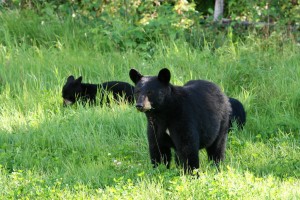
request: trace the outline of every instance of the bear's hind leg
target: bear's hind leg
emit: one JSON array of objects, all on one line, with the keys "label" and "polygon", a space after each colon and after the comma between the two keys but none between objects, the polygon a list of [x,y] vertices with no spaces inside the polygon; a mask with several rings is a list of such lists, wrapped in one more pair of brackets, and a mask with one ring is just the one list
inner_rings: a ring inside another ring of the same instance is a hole
[{"label": "bear's hind leg", "polygon": [[208,154],[208,158],[209,160],[213,160],[217,167],[219,162],[224,160],[225,156],[225,152],[226,146],[228,129],[229,121],[229,114],[228,117],[221,121],[220,124],[220,128],[218,132],[218,135],[213,144],[206,148],[207,154]]},{"label": "bear's hind leg", "polygon": [[208,157],[208,159],[214,161],[214,162],[217,166],[219,162],[224,160],[225,156],[225,151],[227,138],[227,134],[225,133],[223,133],[218,136],[218,137],[213,143],[212,145],[206,148],[207,153]]}]

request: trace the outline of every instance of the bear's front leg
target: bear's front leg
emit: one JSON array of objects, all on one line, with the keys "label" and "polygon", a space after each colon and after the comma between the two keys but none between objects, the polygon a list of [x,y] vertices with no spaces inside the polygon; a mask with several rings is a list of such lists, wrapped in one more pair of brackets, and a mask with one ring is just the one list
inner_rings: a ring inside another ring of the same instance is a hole
[{"label": "bear's front leg", "polygon": [[153,166],[153,167],[157,167],[158,165],[162,163],[167,166],[168,169],[170,167],[171,157],[171,146],[172,146],[171,142],[171,138],[164,132],[159,132],[157,127],[152,121],[152,123],[148,123],[147,131],[149,147],[151,162]]}]

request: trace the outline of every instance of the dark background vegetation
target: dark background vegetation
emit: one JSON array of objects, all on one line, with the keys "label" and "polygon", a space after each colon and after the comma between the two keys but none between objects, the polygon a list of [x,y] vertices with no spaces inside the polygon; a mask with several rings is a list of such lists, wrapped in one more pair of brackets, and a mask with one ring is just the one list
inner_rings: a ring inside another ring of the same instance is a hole
[{"label": "dark background vegetation", "polygon": [[[202,48],[207,41],[215,47],[221,46],[229,27],[233,33],[233,39],[241,39],[250,31],[260,37],[269,37],[272,32],[278,32],[282,34],[282,39],[288,38],[298,42],[300,41],[299,31],[300,11],[300,7],[299,0],[255,0],[251,1],[235,0],[231,0],[225,1],[224,14],[223,18],[227,19],[227,23],[214,23],[212,17],[214,6],[214,1],[199,0],[197,1],[180,1],[170,0],[166,1],[152,0],[142,0],[138,1],[128,0],[50,0],[4,0],[1,4],[1,10],[19,10],[26,13],[20,20],[31,21],[42,19],[41,23],[57,23],[57,28],[51,36],[35,32],[26,35],[15,28],[8,27],[15,38],[15,42],[20,42],[25,41],[36,45],[48,43],[61,35],[59,26],[64,26],[64,21],[69,20],[74,21],[79,28],[73,31],[77,38],[77,42],[82,43],[81,45],[105,51],[134,49],[146,53],[149,57],[153,52],[154,44],[161,40],[171,40],[184,37],[190,43],[195,47]],[[6,42],[3,35],[0,35],[0,42]],[[74,41],[74,46],[79,45]],[[33,12],[38,15],[32,15]]]}]

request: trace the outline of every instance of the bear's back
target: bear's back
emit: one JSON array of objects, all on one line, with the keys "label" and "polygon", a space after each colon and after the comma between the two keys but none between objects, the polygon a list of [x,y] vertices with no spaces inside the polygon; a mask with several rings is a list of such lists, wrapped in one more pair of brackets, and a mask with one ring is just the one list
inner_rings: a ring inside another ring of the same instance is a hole
[{"label": "bear's back", "polygon": [[189,120],[194,121],[195,129],[201,130],[200,138],[200,148],[210,145],[216,136],[216,132],[217,133],[223,120],[228,120],[229,115],[231,111],[231,108],[227,97],[221,90],[217,85],[211,82],[203,80],[193,80],[186,83],[182,88],[187,95],[183,104],[182,105],[183,108],[186,109],[185,113],[190,115]]},{"label": "bear's back", "polygon": [[134,88],[133,86],[126,82],[116,81],[108,81],[110,82],[105,82],[100,85],[100,87],[104,89],[114,91],[112,92],[120,93],[124,92],[129,94],[133,94]]},{"label": "bear's back", "polygon": [[118,99],[119,96],[124,96],[126,100],[130,103],[133,103],[134,101],[134,96],[133,98],[134,91],[134,87],[128,83],[127,82],[115,81],[108,81],[110,82],[105,82],[100,85],[99,86],[102,92],[102,95],[106,93],[108,91],[113,93],[114,99]]},{"label": "bear's back", "polygon": [[185,84],[184,84],[183,88],[186,90],[194,91],[194,90],[203,92],[215,90],[220,90],[218,86],[215,84],[211,82],[204,80],[191,80],[189,81]]},{"label": "bear's back", "polygon": [[207,106],[211,106],[216,107],[219,105],[217,104],[221,104],[225,101],[229,101],[228,100],[223,93],[219,87],[215,84],[211,82],[204,80],[192,80],[188,82],[183,86],[183,90],[189,95],[190,101],[195,102],[197,102],[197,104],[203,104]]}]

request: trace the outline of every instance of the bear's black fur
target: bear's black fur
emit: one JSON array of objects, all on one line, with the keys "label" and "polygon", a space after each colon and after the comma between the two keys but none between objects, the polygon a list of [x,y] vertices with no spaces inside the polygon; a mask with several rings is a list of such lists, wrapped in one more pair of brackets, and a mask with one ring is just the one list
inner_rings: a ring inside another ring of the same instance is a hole
[{"label": "bear's black fur", "polygon": [[133,103],[134,99],[133,93],[134,87],[128,83],[124,82],[116,81],[105,82],[101,84],[96,84],[82,83],[82,75],[77,80],[72,75],[67,78],[67,81],[63,87],[62,92],[63,102],[64,106],[68,105],[73,104],[79,99],[82,103],[90,102],[93,106],[96,102],[96,96],[98,91],[102,92],[101,93],[100,105],[102,105],[105,99],[107,103],[110,100],[107,97],[109,91],[113,94],[113,100],[119,100],[119,97],[124,98],[128,103]]},{"label": "bear's black fur", "polygon": [[246,113],[244,108],[242,104],[239,100],[235,99],[236,98],[229,97],[229,101],[231,105],[232,111],[230,114],[229,129],[231,129],[234,122],[234,120],[237,124],[237,127],[241,129],[243,129],[244,126],[246,122]]},{"label": "bear's black fur", "polygon": [[145,113],[148,122],[147,131],[151,162],[155,168],[160,163],[165,164],[169,169],[171,158],[171,148],[174,148],[178,157],[176,163],[182,164],[186,172],[195,169],[199,168],[199,160],[198,153],[199,149],[205,148],[208,154],[208,158],[216,163],[224,159],[229,121],[229,116],[231,109],[228,99],[215,84],[204,80],[193,80],[188,82],[183,86],[176,86],[169,83],[171,76],[170,71],[165,68],[159,71],[158,76],[144,76],[134,69],[131,69],[129,74],[131,79],[135,84],[135,91],[136,108],[140,111]]}]

